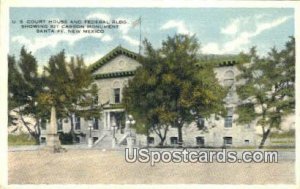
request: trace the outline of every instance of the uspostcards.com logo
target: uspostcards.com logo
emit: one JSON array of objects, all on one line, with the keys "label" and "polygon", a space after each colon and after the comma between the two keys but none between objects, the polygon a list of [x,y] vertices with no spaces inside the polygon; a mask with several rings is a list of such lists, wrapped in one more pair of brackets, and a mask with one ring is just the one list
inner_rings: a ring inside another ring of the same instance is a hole
[{"label": "uspostcards.com logo", "polygon": [[207,151],[195,150],[189,150],[185,149],[181,150],[164,150],[166,151],[150,149],[125,148],[125,158],[126,162],[131,163],[139,162],[142,163],[150,163],[151,166],[154,166],[155,164],[160,162],[165,163],[212,163],[216,162],[217,163],[252,163],[250,162],[259,163],[278,163],[278,151],[242,151],[240,154],[236,151],[227,151],[225,148],[221,151],[213,151],[205,150]]}]

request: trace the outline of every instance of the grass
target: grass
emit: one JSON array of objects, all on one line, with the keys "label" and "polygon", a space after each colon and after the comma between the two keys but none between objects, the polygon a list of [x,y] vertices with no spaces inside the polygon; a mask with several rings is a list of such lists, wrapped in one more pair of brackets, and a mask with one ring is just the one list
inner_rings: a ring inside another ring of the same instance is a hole
[{"label": "grass", "polygon": [[291,140],[285,141],[281,141],[283,140],[279,141],[272,141],[272,143],[277,144],[292,144],[295,142],[293,141],[289,141]]},{"label": "grass", "polygon": [[13,135],[9,134],[8,137],[8,146],[12,146],[25,145],[36,145],[36,143],[34,139],[27,134]]}]

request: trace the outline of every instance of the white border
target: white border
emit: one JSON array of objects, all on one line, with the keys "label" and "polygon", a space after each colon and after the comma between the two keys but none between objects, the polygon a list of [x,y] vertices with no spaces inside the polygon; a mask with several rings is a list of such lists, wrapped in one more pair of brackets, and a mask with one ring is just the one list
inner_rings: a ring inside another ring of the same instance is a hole
[{"label": "white border", "polygon": [[272,7],[282,7],[286,8],[291,7],[296,7],[297,3],[299,6],[299,3],[295,1],[284,1],[284,3],[280,1],[228,1],[224,0],[218,1],[214,0],[210,1],[188,0],[154,0],[150,1],[128,0],[113,0],[109,1],[101,0],[92,0],[88,1],[78,0],[72,0],[72,2],[65,0],[45,0],[41,1],[35,0],[25,0],[27,1],[19,0],[3,0],[8,3],[10,7],[94,7],[92,8],[101,7],[119,7],[128,8],[133,7],[131,8],[138,7],[147,7],[151,8],[155,7],[176,8],[174,7],[181,8],[186,8],[209,7],[222,7],[226,8],[231,7],[246,7],[244,8],[253,7],[261,7],[259,8],[267,7],[265,8]]},{"label": "white border", "polygon": [[0,44],[0,62],[2,63],[2,67],[0,73],[0,126],[1,124],[0,131],[0,168],[1,166],[0,173],[0,187],[1,189],[2,185],[7,186],[8,178],[8,162],[7,153],[8,149],[7,138],[7,125],[8,121],[7,116],[7,106],[8,108],[7,99],[7,89],[8,91],[7,82],[8,75],[7,68],[7,60],[9,40],[8,33],[9,33],[7,29],[9,28],[8,23],[8,14],[6,6],[7,6],[5,3],[1,2],[0,7],[0,29],[1,33]]},{"label": "white border", "polygon": [[[118,8],[116,7],[131,8],[139,8],[143,7],[148,8],[201,8],[209,7],[232,8],[295,8],[295,23],[296,53],[296,127],[300,124],[299,114],[300,116],[299,107],[300,105],[298,99],[300,97],[299,88],[300,78],[298,74],[300,74],[300,67],[297,63],[300,63],[300,47],[299,43],[300,31],[299,25],[300,21],[300,2],[292,1],[204,1],[190,0],[186,1],[182,0],[156,0],[144,2],[136,0],[129,0],[99,1],[91,0],[87,1],[77,0],[12,0],[4,0],[0,2],[1,14],[0,27],[1,31],[0,50],[0,61],[2,64],[0,76],[0,100],[1,104],[0,113],[0,126],[1,130],[0,135],[0,163],[0,188],[39,188],[63,188],[67,189],[82,188],[86,189],[95,188],[133,188],[171,188],[175,189],[190,188],[197,188],[200,186],[204,188],[220,188],[220,185],[197,185],[193,184],[167,185],[105,185],[101,184],[93,185],[7,185],[8,181],[7,174],[8,169],[7,164],[7,80],[7,58],[9,41],[9,23],[9,7],[88,7],[92,8],[99,7],[103,8],[107,7]],[[300,178],[300,163],[297,157],[299,157],[300,131],[299,127],[296,131],[296,161],[295,165],[296,179],[296,185],[222,185],[222,189],[233,188],[270,188],[274,189],[293,188],[299,188]]]}]

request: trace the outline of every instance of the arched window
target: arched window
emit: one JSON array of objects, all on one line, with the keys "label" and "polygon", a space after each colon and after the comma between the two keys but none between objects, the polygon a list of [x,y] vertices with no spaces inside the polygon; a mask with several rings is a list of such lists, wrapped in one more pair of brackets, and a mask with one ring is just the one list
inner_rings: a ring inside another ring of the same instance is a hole
[{"label": "arched window", "polygon": [[224,86],[231,87],[234,83],[234,72],[231,70],[229,70],[225,72],[224,76],[224,80],[223,83],[224,81]]},{"label": "arched window", "polygon": [[115,81],[113,84],[113,102],[116,104],[121,102],[121,85],[119,81]]}]

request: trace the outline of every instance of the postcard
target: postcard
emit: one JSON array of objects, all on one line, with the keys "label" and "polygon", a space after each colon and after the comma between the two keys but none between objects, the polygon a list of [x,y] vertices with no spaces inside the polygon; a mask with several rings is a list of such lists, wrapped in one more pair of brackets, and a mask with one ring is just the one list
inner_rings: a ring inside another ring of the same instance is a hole
[{"label": "postcard", "polygon": [[129,1],[96,2],[93,6],[81,1],[69,2],[3,1],[1,5],[1,61],[3,65],[1,80],[2,115],[1,119],[3,166],[1,187],[8,188],[73,187],[77,188],[92,187],[195,187],[248,187],[299,188],[299,167],[296,162],[298,137],[296,137],[299,114],[297,76],[296,55],[300,51],[295,47],[298,41],[299,3],[292,1],[279,2],[241,1],[230,2],[162,1],[141,2]]}]

